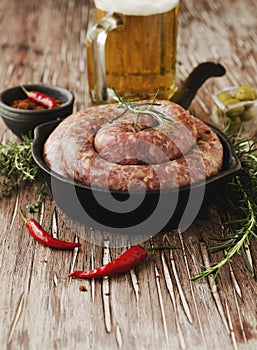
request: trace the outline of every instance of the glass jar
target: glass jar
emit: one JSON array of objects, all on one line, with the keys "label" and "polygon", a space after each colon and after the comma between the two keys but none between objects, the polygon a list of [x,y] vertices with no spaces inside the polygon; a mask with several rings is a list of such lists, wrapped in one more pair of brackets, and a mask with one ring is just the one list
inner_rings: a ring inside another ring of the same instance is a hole
[{"label": "glass jar", "polygon": [[[239,89],[245,87],[233,86],[215,92],[212,96],[212,112],[211,119],[219,128],[225,132],[230,136],[234,136],[236,135],[241,138],[251,137],[253,138],[257,138],[257,97],[253,98],[255,99],[237,100],[236,95]],[[256,91],[256,96],[257,96],[257,89]]]}]

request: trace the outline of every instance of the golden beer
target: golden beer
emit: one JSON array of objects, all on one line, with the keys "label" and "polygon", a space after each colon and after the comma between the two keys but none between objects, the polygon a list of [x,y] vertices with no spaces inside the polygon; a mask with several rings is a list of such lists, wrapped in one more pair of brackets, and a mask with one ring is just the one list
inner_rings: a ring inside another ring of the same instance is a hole
[{"label": "golden beer", "polygon": [[[143,97],[141,98],[153,97],[159,90],[158,98],[168,99],[173,95],[175,88],[175,75],[177,43],[178,15],[178,0],[175,7],[165,12],[147,15],[129,15],[121,13],[115,13],[115,17],[119,22],[117,28],[108,31],[105,44],[104,43],[105,85],[110,93],[110,88],[115,88],[120,95],[126,97]],[[94,90],[97,84],[97,75],[99,71],[96,66],[97,52],[93,53],[92,40],[88,39],[87,43],[88,77],[91,94],[94,101]],[[96,13],[98,21],[108,16],[106,12],[96,8]]]}]

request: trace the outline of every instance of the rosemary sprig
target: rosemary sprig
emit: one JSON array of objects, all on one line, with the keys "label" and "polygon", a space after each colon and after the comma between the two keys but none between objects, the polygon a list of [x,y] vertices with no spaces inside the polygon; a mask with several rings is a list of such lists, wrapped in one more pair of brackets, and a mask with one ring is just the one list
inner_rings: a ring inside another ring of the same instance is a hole
[{"label": "rosemary sprig", "polygon": [[17,141],[12,142],[7,140],[6,144],[0,143],[0,175],[2,179],[0,183],[0,196],[7,196],[11,194],[15,189],[17,189],[22,182],[34,182],[38,175],[39,171],[38,167],[34,161],[32,155],[32,143],[33,139],[29,136],[23,136],[21,143]]},{"label": "rosemary sprig", "polygon": [[[229,234],[222,240],[218,240],[218,244],[214,247],[210,248],[211,252],[222,250],[225,250],[225,257],[220,261],[208,267],[204,267],[203,271],[199,274],[193,277],[192,280],[199,280],[213,274],[215,279],[216,278],[222,267],[233,260],[240,253],[245,259],[251,271],[251,266],[246,251],[252,239],[257,237],[257,153],[257,141],[247,139],[235,143],[234,146],[242,165],[242,170],[240,175],[236,176],[229,185],[228,194],[230,209],[227,213],[228,220],[223,225],[229,227],[229,231],[234,233]],[[235,219],[232,217],[238,217]]]},{"label": "rosemary sprig", "polygon": [[156,127],[161,126],[162,126],[166,123],[170,128],[173,122],[171,119],[167,118],[165,114],[160,111],[153,109],[153,106],[160,106],[161,104],[155,102],[158,94],[158,92],[156,93],[152,102],[139,102],[135,101],[127,100],[119,95],[117,91],[113,89],[114,93],[116,96],[121,106],[125,108],[123,112],[111,120],[110,122],[112,122],[118,119],[123,116],[128,112],[134,113],[135,117],[134,129],[136,129],[137,123],[138,125],[138,120],[140,115],[148,115],[154,118],[158,123]]}]

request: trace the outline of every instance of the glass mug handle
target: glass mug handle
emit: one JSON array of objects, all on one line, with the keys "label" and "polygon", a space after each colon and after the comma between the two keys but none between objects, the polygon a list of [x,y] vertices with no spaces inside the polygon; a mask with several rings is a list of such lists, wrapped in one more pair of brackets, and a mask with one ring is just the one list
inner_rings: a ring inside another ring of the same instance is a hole
[{"label": "glass mug handle", "polygon": [[115,14],[109,14],[102,18],[94,25],[89,29],[87,37],[87,54],[89,86],[90,91],[93,102],[99,103],[103,103],[107,102],[109,98],[108,93],[106,78],[105,57],[105,45],[108,33],[124,24],[122,17]]}]

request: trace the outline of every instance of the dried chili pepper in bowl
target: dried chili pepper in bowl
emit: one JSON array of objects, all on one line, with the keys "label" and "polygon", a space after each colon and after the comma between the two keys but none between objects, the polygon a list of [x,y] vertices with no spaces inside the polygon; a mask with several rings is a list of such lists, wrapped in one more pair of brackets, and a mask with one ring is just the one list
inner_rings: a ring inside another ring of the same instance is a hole
[{"label": "dried chili pepper in bowl", "polygon": [[[0,97],[0,115],[7,126],[11,131],[22,139],[22,135],[28,135],[34,131],[35,127],[41,124],[55,120],[64,118],[73,113],[74,96],[72,92],[66,89],[61,87],[43,84],[27,84],[22,86],[28,91],[29,97],[25,96],[23,91],[20,85],[9,88],[1,92]],[[57,105],[53,108],[54,103],[51,99],[55,100]],[[38,104],[40,101],[44,106]]]},{"label": "dried chili pepper in bowl", "polygon": [[55,98],[49,96],[41,92],[34,90],[29,91],[23,86],[21,86],[21,88],[29,99],[30,100],[34,102],[39,104],[48,109],[51,109],[57,107],[57,103]]},{"label": "dried chili pepper in bowl", "polygon": [[20,210],[20,214],[26,225],[26,227],[31,236],[35,239],[40,243],[46,246],[59,249],[73,249],[82,245],[79,243],[73,242],[69,242],[62,240],[57,239],[53,237],[42,228],[42,227],[36,220],[32,219],[27,219],[22,212]]}]

